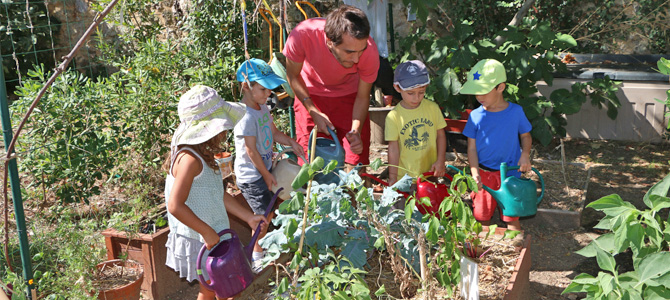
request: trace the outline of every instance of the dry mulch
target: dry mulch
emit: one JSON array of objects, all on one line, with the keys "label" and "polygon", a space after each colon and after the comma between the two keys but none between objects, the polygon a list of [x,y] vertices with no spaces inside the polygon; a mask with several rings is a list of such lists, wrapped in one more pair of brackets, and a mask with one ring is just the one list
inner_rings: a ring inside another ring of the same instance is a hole
[{"label": "dry mulch", "polygon": [[105,291],[121,287],[136,281],[142,273],[141,267],[136,267],[142,265],[136,264],[133,266],[124,266],[121,264],[107,264],[99,268],[97,273],[93,280],[93,285],[96,290]]}]

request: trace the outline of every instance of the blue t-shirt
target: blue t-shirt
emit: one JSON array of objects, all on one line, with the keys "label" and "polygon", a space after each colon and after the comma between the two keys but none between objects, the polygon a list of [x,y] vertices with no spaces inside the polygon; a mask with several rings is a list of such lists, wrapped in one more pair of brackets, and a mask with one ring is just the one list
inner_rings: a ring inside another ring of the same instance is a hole
[{"label": "blue t-shirt", "polygon": [[498,112],[493,112],[487,111],[481,106],[471,112],[463,132],[466,137],[476,139],[476,144],[478,159],[480,164],[491,169],[499,170],[501,162],[506,162],[508,166],[517,166],[521,153],[521,148],[519,135],[529,132],[533,128],[524,113],[522,107],[514,103],[509,103],[509,105],[505,110]]},{"label": "blue t-shirt", "polygon": [[250,183],[262,178],[261,174],[255,167],[246,151],[245,136],[256,136],[256,148],[260,155],[267,170],[271,169],[272,164],[273,146],[274,144],[271,127],[273,120],[272,116],[266,105],[260,105],[260,110],[256,110],[247,106],[245,115],[236,125],[234,129],[234,135],[236,154],[234,168],[236,178],[238,183]]}]

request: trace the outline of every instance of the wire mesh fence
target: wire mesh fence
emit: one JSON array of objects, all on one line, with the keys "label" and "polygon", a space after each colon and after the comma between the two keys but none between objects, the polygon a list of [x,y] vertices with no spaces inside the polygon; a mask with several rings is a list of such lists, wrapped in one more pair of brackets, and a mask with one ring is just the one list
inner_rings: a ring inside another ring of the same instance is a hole
[{"label": "wire mesh fence", "polygon": [[[85,1],[79,0],[73,1],[65,0],[21,1],[0,1],[0,54],[8,97],[11,101],[16,98],[13,92],[21,83],[27,72],[42,64],[48,71],[58,65],[64,55],[71,50],[96,15]],[[99,75],[107,75],[107,69],[100,64],[96,63],[95,56],[99,51],[94,46],[96,40],[91,40],[82,49],[69,66],[91,77]]]}]

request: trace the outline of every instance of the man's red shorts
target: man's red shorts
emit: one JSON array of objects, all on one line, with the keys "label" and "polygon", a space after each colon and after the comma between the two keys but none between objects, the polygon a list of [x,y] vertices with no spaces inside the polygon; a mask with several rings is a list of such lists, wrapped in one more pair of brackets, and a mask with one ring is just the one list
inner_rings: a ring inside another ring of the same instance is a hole
[{"label": "man's red shorts", "polygon": [[[339,97],[310,96],[314,104],[319,110],[327,115],[335,127],[337,136],[345,150],[346,154],[345,162],[354,165],[360,163],[365,164],[369,164],[370,131],[369,117],[366,117],[360,134],[363,142],[363,151],[359,154],[355,154],[350,151],[349,143],[345,136],[351,129],[353,108],[356,96],[356,92],[352,94]],[[314,126],[313,120],[301,102],[296,98],[294,102],[296,133],[296,140],[303,148],[306,154],[308,143],[309,135]],[[318,136],[324,136],[322,133]]]},{"label": "man's red shorts", "polygon": [[[489,221],[492,217],[497,207],[497,203],[490,193],[483,189],[480,189],[478,193],[472,192],[471,197],[473,201],[473,213],[476,220],[480,221]],[[498,190],[501,184],[500,171],[493,172],[480,169],[479,172],[483,184],[494,190]],[[501,210],[500,215],[501,220],[506,223],[513,221],[519,220],[519,217],[510,217],[502,215],[502,211]]]}]

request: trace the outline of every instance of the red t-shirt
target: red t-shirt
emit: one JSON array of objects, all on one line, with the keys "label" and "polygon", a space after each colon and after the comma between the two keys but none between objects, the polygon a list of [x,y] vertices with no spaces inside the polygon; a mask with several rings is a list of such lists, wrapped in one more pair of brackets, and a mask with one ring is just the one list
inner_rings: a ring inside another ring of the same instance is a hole
[{"label": "red t-shirt", "polygon": [[376,79],[379,66],[379,56],[376,44],[370,36],[368,40],[368,46],[359,59],[359,62],[350,68],[343,67],[329,50],[326,44],[327,39],[324,30],[326,20],[322,18],[312,18],[299,23],[291,32],[287,39],[283,54],[292,61],[303,64],[301,75],[304,80],[310,94],[331,97],[337,97],[356,93],[358,89],[359,79],[372,84]]}]

